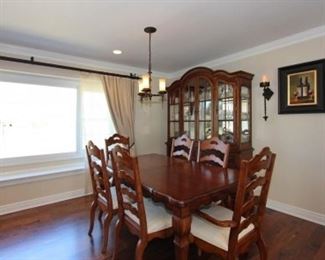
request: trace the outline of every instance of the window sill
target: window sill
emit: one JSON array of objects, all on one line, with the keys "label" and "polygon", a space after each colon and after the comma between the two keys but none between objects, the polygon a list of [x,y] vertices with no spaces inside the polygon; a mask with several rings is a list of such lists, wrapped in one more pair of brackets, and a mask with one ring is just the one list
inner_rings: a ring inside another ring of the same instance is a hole
[{"label": "window sill", "polygon": [[35,169],[15,171],[9,171],[0,173],[0,187],[13,185],[18,184],[31,182],[50,179],[67,176],[75,175],[80,174],[84,174],[86,170],[84,162],[80,163],[66,164],[65,165],[45,167]]}]

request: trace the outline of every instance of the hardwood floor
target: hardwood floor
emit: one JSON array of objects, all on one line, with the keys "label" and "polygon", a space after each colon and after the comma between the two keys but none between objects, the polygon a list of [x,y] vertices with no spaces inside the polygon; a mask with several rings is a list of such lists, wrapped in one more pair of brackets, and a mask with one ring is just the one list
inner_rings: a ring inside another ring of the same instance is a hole
[{"label": "hardwood floor", "polygon": [[[92,239],[87,235],[89,220],[89,213],[90,197],[84,197],[37,208],[3,216],[0,216],[0,260],[28,260],[51,259],[59,260],[92,259],[107,259],[108,255],[104,256],[100,254],[101,242],[101,228],[97,219],[95,226]],[[274,211],[268,210],[264,220],[263,234],[268,246],[269,260],[277,259],[308,260],[312,259],[325,260],[325,227]],[[155,240],[150,243],[145,252],[145,259],[164,260],[174,260],[174,249],[172,239],[167,240]],[[137,238],[124,229],[122,233],[119,260],[133,260]],[[252,247],[245,259],[259,259],[257,249]],[[195,246],[191,246],[190,259],[198,259]],[[111,229],[108,251],[113,247],[114,228]],[[216,256],[204,254],[200,259],[217,260]],[[115,220],[111,225],[114,226]]]}]

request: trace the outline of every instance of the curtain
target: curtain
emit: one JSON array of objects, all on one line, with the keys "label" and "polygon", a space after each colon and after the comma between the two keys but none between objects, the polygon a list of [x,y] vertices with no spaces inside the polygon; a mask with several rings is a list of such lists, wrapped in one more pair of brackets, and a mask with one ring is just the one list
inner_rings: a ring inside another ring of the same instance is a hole
[{"label": "curtain", "polygon": [[130,137],[131,150],[132,154],[136,154],[135,145],[134,147],[135,137],[134,133],[135,115],[134,100],[135,86],[136,80],[118,77],[110,76],[103,76],[103,83],[108,105],[111,112],[111,115],[116,129],[119,134]]},{"label": "curtain", "polygon": [[104,148],[104,139],[108,138],[116,132],[113,120],[108,107],[101,76],[85,73],[80,75],[80,89],[81,111],[81,124],[82,146],[84,147],[90,139],[100,148]]}]

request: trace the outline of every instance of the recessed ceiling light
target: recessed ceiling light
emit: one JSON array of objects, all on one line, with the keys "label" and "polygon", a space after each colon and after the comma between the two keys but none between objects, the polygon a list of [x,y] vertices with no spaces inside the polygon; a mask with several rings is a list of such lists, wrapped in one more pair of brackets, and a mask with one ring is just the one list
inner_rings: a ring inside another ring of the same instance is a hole
[{"label": "recessed ceiling light", "polygon": [[117,49],[115,50],[113,50],[113,52],[115,55],[119,55],[122,54],[122,51]]}]

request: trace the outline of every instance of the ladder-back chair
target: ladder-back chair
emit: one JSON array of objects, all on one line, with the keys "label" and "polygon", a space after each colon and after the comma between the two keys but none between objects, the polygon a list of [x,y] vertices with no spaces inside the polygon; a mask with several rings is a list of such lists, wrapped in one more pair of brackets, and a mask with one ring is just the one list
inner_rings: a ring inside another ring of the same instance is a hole
[{"label": "ladder-back chair", "polygon": [[173,232],[172,225],[172,217],[167,212],[163,206],[143,197],[142,188],[137,159],[130,156],[129,153],[119,146],[117,146],[113,149],[112,154],[115,178],[119,208],[119,218],[116,227],[116,234],[114,259],[116,258],[118,253],[120,232],[122,224],[126,225],[130,232],[138,236],[139,238],[136,248],[135,257],[136,260],[141,260],[148,242],[155,238],[165,238],[171,236]]},{"label": "ladder-back chair", "polygon": [[227,168],[228,164],[229,153],[229,149],[230,145],[225,143],[217,137],[212,137],[212,138],[205,140],[199,142],[198,147],[198,152],[197,161],[200,162],[208,163],[216,166],[220,166],[224,168]]},{"label": "ladder-back chair", "polygon": [[170,157],[180,158],[188,160],[192,159],[191,158],[192,151],[193,145],[194,142],[184,133],[184,134],[178,137],[173,139],[172,142]]},{"label": "ladder-back chair", "polygon": [[106,251],[108,241],[109,227],[111,221],[113,217],[117,212],[118,206],[115,187],[111,187],[109,179],[111,174],[107,170],[104,150],[99,148],[90,140],[86,146],[86,150],[93,191],[93,200],[91,205],[90,214],[90,225],[88,235],[91,236],[93,230],[95,218],[96,209],[99,208],[99,214],[104,213],[103,237],[102,252],[103,253],[107,252]]}]

